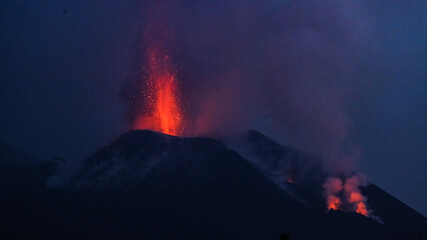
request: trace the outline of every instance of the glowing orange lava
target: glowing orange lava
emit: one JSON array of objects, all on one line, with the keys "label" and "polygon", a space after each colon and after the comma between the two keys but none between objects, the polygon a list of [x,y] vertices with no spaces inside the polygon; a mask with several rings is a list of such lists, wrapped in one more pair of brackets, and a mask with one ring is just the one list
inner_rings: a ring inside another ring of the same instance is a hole
[{"label": "glowing orange lava", "polygon": [[328,209],[331,209],[336,210],[340,209],[341,201],[338,197],[334,196],[329,196],[328,201]]},{"label": "glowing orange lava", "polygon": [[369,216],[369,214],[365,203],[361,202],[359,202],[358,204],[357,202],[357,207],[356,212],[365,216]]},{"label": "glowing orange lava", "polygon": [[181,121],[182,123],[182,116],[177,93],[178,89],[177,87],[176,76],[174,72],[170,57],[162,51],[161,46],[153,45],[148,48],[148,78],[146,83],[144,86],[148,88],[147,94],[145,94],[145,99],[146,107],[150,108],[150,113],[137,118],[133,126],[134,129],[147,129],[161,132],[166,134],[175,135],[179,135],[182,130]]},{"label": "glowing orange lava", "polygon": [[365,205],[364,200],[365,200],[361,193],[357,192],[352,192],[350,195],[350,197],[349,202],[355,204],[356,210],[356,212],[363,215],[368,216],[368,212],[366,204]]}]

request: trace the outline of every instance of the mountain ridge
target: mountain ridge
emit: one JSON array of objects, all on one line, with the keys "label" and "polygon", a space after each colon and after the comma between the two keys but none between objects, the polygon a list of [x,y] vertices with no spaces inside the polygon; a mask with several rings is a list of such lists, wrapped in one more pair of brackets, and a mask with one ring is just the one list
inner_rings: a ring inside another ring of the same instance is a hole
[{"label": "mountain ridge", "polygon": [[[85,160],[79,169],[69,176],[68,184],[20,193],[14,193],[0,200],[0,206],[3,214],[0,218],[0,234],[28,237],[35,239],[81,238],[86,239],[100,238],[109,239],[117,238],[136,239],[192,239],[197,238],[212,239],[275,239],[283,232],[293,232],[293,239],[392,239],[398,237],[408,239],[415,238],[420,230],[427,226],[423,217],[414,217],[414,213],[397,203],[392,202],[405,218],[412,218],[413,228],[406,226],[403,220],[395,220],[396,215],[385,208],[377,208],[387,212],[385,220],[392,219],[391,223],[382,224],[356,213],[337,211],[326,212],[324,200],[320,197],[308,201],[310,193],[304,193],[322,185],[320,184],[304,186],[302,175],[293,182],[284,182],[287,188],[283,189],[264,173],[270,169],[255,166],[254,162],[230,147],[228,139],[194,138],[176,137],[145,130],[127,132],[101,148]],[[290,170],[301,170],[297,164],[300,154],[286,155],[284,151],[295,151],[274,142],[263,141],[261,132],[258,136],[249,140],[262,147],[257,150],[268,160],[279,164],[270,165],[286,167]],[[375,202],[390,201],[390,197],[374,187],[367,187],[368,198]],[[286,165],[283,159],[273,159],[285,156],[292,158],[285,158],[294,163]],[[51,178],[51,173],[46,172],[45,180]],[[296,195],[302,198],[306,202],[301,202]],[[276,153],[270,156],[268,152]]]}]

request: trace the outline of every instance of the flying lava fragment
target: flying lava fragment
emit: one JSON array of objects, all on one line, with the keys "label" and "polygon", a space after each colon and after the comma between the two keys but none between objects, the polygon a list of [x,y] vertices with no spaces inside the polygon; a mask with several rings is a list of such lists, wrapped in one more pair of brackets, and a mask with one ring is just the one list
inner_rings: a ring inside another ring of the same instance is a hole
[{"label": "flying lava fragment", "polygon": [[144,104],[142,105],[149,109],[148,113],[141,116],[137,117],[133,125],[133,129],[147,129],[160,132],[171,135],[179,135],[182,131],[182,115],[179,103],[178,86],[176,75],[170,56],[166,53],[160,45],[153,44],[149,46],[147,51],[148,63],[146,70],[148,74],[146,81],[143,81],[143,87],[148,88],[144,96]]}]

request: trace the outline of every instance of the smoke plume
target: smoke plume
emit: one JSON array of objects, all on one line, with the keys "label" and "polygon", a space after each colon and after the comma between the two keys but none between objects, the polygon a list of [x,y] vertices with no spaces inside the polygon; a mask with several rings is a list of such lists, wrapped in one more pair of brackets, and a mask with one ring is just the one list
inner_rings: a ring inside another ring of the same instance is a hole
[{"label": "smoke plume", "polygon": [[345,197],[352,206],[354,208],[350,210],[352,210],[363,215],[368,216],[370,215],[367,208],[366,199],[362,194],[360,191],[359,186],[365,186],[366,184],[366,180],[360,175],[355,175],[351,177],[346,179],[344,186]]},{"label": "smoke plume", "polygon": [[141,8],[141,37],[135,69],[123,87],[121,95],[128,108],[127,114],[131,123],[146,109],[141,81],[145,80],[144,62],[148,44],[159,43],[169,50],[170,57],[179,70],[177,74],[184,111],[185,135],[217,134],[224,135],[253,128],[261,131],[281,142],[315,153],[329,159],[342,160],[343,144],[348,138],[352,122],[346,111],[346,105],[362,87],[359,62],[363,51],[367,49],[366,39],[370,31],[363,10],[363,2],[355,1],[251,1],[244,0],[228,1],[162,1],[147,1]]},{"label": "smoke plume", "polygon": [[366,178],[362,175],[358,174],[353,175],[348,177],[342,177],[340,178],[331,176],[327,179],[323,185],[326,202],[328,211],[330,209],[348,211],[352,212],[356,212],[365,216],[372,217],[378,221],[382,221],[376,216],[374,216],[371,210],[369,210],[367,203],[367,198],[363,196],[360,190],[359,186],[366,186],[367,182]]},{"label": "smoke plume", "polygon": [[336,195],[341,192],[343,188],[343,183],[341,179],[333,177],[331,177],[327,179],[323,185],[323,186],[325,190],[325,196],[328,207],[328,209],[332,209],[336,210],[341,209],[341,199]]},{"label": "smoke plume", "polygon": [[[182,122],[183,134],[188,136],[205,135],[211,136],[226,135],[249,129],[256,129],[270,136],[281,143],[300,148],[329,160],[325,165],[325,170],[333,176],[350,176],[351,164],[358,155],[358,150],[351,138],[351,117],[346,110],[348,104],[357,101],[366,86],[364,72],[363,56],[369,49],[372,38],[364,1],[345,0],[341,1],[287,1],[267,0],[255,1],[243,0],[225,1],[153,0],[144,2],[141,7],[141,39],[138,47],[135,68],[122,88],[121,96],[127,107],[127,115],[131,125],[148,107],[144,94],[143,82],[147,79],[144,63],[148,45],[155,43],[168,50],[168,55],[178,70],[176,74],[183,117]],[[324,184],[328,205],[341,208],[343,199],[336,194],[344,194],[346,202],[362,212],[366,212],[365,200],[358,189],[358,179],[351,177],[346,179],[330,178]]]}]

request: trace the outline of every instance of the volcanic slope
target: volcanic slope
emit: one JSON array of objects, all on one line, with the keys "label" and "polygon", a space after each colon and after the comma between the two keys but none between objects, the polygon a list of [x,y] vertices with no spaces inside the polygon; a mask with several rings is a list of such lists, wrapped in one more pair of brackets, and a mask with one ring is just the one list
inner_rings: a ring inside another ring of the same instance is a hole
[{"label": "volcanic slope", "polygon": [[81,171],[72,180],[72,187],[81,190],[96,190],[104,192],[112,192],[123,191],[128,198],[119,209],[141,209],[142,214],[137,218],[142,229],[147,228],[144,232],[148,238],[167,238],[172,233],[184,239],[191,239],[200,237],[216,239],[273,239],[282,232],[292,232],[294,239],[331,239],[341,231],[346,234],[351,233],[352,237],[371,235],[376,240],[389,235],[386,227],[372,220],[356,214],[344,214],[341,218],[357,219],[355,225],[362,224],[355,232],[350,225],[345,231],[327,228],[328,224],[335,219],[335,215],[326,216],[323,209],[319,211],[300,199],[290,192],[274,184],[247,160],[218,140],[206,138],[180,138],[149,131],[131,131],[117,139],[87,159]]},{"label": "volcanic slope", "polygon": [[[239,153],[264,175],[278,186],[314,208],[320,211],[325,208],[322,185],[328,175],[323,171],[322,160],[315,156],[310,155],[296,149],[286,146],[281,145],[264,135],[254,130],[250,130],[246,132],[238,134],[222,139],[228,147]],[[393,235],[402,235],[406,239],[427,239],[427,219],[423,216],[411,208],[369,181],[366,187],[361,187],[362,194],[367,198],[367,202],[369,209],[373,211],[373,216],[389,228],[393,229]],[[340,219],[339,213],[333,213]]]},{"label": "volcanic slope", "polygon": [[[292,239],[394,239],[404,239],[407,235],[359,214],[336,211],[327,213],[310,200],[309,194],[301,194],[310,190],[309,186],[301,189],[278,184],[280,178],[269,178],[268,168],[257,167],[252,160],[246,159],[223,143],[224,139],[220,140],[205,138],[180,138],[149,131],[129,131],[96,152],[82,163],[81,168],[69,177],[68,185],[57,188],[43,188],[37,191],[33,190],[18,194],[14,198],[1,204],[0,230],[18,239],[26,238],[37,239],[195,239],[277,239],[282,232],[292,232]],[[259,133],[253,132],[259,137],[254,139],[270,150],[280,146]],[[403,207],[404,212],[410,211]],[[423,216],[421,222],[425,224]]]},{"label": "volcanic slope", "polygon": [[[110,213],[115,216],[113,226],[120,226],[120,222],[125,221],[129,216],[133,216],[132,224],[138,231],[137,236],[153,239],[163,239],[174,237],[181,239],[273,239],[283,231],[299,232],[302,237],[309,234],[305,233],[306,226],[315,227],[314,219],[320,217],[309,208],[270,182],[237,153],[228,149],[224,144],[217,140],[205,138],[179,138],[148,131],[130,131],[96,153],[85,162],[82,172],[78,173],[72,180],[72,186],[80,191],[93,189],[122,197],[115,203],[118,210]],[[119,230],[114,233],[119,236],[123,233]],[[294,218],[289,216],[299,216]]]}]

